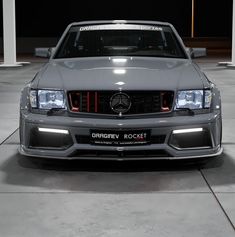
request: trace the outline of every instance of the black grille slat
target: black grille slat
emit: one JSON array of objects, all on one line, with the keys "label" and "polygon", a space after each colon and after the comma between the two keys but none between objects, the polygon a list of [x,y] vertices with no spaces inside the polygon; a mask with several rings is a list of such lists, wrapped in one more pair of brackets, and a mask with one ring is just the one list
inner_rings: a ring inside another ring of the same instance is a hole
[{"label": "black grille slat", "polygon": [[110,100],[113,94],[114,93],[108,92],[98,92],[99,109],[99,112],[97,113],[106,114],[113,114],[113,112],[111,108],[110,107]]},{"label": "black grille slat", "polygon": [[[168,112],[171,110],[173,102],[174,93],[169,91],[165,92],[157,91],[124,91],[123,93],[127,94],[131,100],[131,106],[129,111],[124,114],[127,115],[144,114],[148,113],[167,112],[162,110],[163,100],[162,96],[164,93],[164,100],[169,108]],[[72,91],[68,93],[68,98],[70,94],[79,93],[80,95],[80,107],[78,111],[72,111],[75,112],[95,113],[100,114],[108,114],[113,115],[117,114],[112,109],[110,105],[110,100],[112,96],[119,92],[115,91]],[[73,100],[74,96],[71,96],[72,100],[69,101],[70,105],[70,110],[74,104]],[[165,103],[163,107],[166,107]],[[97,109],[95,108],[97,104]]]},{"label": "black grille slat", "polygon": [[81,112],[87,112],[87,93],[83,92],[82,93],[82,98],[81,105],[82,103]]}]

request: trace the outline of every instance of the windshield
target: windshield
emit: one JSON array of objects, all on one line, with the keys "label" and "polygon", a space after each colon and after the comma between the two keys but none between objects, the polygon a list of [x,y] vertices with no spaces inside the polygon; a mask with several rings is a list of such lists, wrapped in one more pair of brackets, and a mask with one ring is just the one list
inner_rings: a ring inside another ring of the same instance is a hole
[{"label": "windshield", "polygon": [[107,25],[76,26],[72,26],[63,40],[54,58],[65,58],[88,57],[115,56],[132,56],[155,57],[162,57],[185,58],[185,54],[175,35],[170,27],[166,26],[135,25],[126,24],[109,24]]}]

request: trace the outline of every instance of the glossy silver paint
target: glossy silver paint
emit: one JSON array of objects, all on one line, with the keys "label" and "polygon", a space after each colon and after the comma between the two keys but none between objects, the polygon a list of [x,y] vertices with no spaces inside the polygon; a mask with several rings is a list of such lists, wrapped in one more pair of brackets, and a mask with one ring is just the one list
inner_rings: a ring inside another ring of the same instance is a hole
[{"label": "glossy silver paint", "polygon": [[[199,89],[210,86],[206,78],[192,61],[187,59],[152,58],[134,57],[124,57],[127,59],[126,63],[121,64],[114,63],[111,57],[97,58],[65,59],[50,60],[40,72],[32,84],[32,87],[39,88],[63,88],[66,90],[85,90],[89,89],[96,90],[100,90],[101,84],[103,90],[152,90],[154,85],[159,90],[166,89],[170,90],[187,89]],[[125,69],[125,74],[115,74],[115,70],[121,68]],[[122,86],[117,83],[121,81],[125,83]]]},{"label": "glossy silver paint", "polygon": [[[173,159],[192,158],[220,155],[222,151],[221,142],[221,104],[219,90],[207,78],[197,65],[192,61],[185,48],[181,39],[173,27],[167,23],[140,21],[127,21],[128,23],[139,24],[162,24],[171,26],[184,50],[187,56],[185,59],[169,58],[139,57],[98,57],[84,58],[54,59],[52,55],[48,63],[44,65],[32,81],[22,90],[20,120],[20,134],[21,142],[19,152],[24,155],[65,159],[83,159],[83,157],[72,157],[73,152],[77,150],[100,150],[119,151],[165,149],[172,157],[158,157],[157,159]],[[70,90],[110,90],[114,91],[147,90],[172,90],[176,93],[178,90],[199,89],[211,88],[213,95],[212,109],[207,113],[201,114],[177,116],[171,110],[171,116],[160,116],[142,117],[130,119],[120,118],[107,119],[101,116],[94,117],[86,116],[71,116],[66,112],[62,115],[48,116],[44,114],[35,114],[30,109],[28,94],[30,89],[60,89],[66,92]],[[156,135],[166,133],[166,142],[162,144],[138,146],[133,146],[129,147],[125,146],[116,147],[85,144],[77,144],[75,141],[75,134],[89,135],[90,128],[102,129],[106,128],[111,129],[129,129],[146,128],[151,129],[152,133]],[[74,141],[74,145],[65,150],[32,149],[28,147],[29,136],[31,128],[40,126],[54,128],[59,128],[68,129]],[[213,141],[213,147],[209,149],[201,149],[177,150],[168,144],[169,139],[174,129],[193,128],[199,126],[209,130]],[[97,22],[91,22],[73,23],[72,25],[86,25],[98,23],[112,23],[112,21],[101,21]],[[70,24],[56,47],[55,53],[70,27]],[[127,59],[122,63],[116,63],[114,58],[122,58]],[[125,70],[120,74],[115,73],[115,70],[120,69]],[[157,157],[151,157],[147,159],[155,159]]]}]

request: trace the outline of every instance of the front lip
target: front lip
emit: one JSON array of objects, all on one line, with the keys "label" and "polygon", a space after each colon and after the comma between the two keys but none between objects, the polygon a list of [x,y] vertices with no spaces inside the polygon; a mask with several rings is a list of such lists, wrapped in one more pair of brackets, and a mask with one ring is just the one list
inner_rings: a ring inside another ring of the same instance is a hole
[{"label": "front lip", "polygon": [[204,158],[208,158],[218,156],[222,154],[223,152],[223,148],[222,146],[218,148],[216,152],[212,154],[200,155],[183,156],[179,156],[171,157],[172,156],[166,157],[148,157],[128,158],[120,158],[100,157],[96,158],[92,157],[83,157],[81,156],[77,157],[69,156],[71,157],[50,156],[42,154],[31,154],[22,146],[21,145],[18,149],[19,153],[24,156],[45,158],[48,159],[67,160],[96,160],[117,161],[144,160],[184,160],[191,159]]}]

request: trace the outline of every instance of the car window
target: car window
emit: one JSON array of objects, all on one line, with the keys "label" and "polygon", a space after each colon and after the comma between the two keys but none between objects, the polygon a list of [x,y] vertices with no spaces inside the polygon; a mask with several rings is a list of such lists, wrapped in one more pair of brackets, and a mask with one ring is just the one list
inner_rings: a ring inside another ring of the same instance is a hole
[{"label": "car window", "polygon": [[159,27],[153,26],[140,26],[126,25],[119,28],[115,25],[115,27],[111,25],[103,25],[99,26],[93,26],[83,27],[73,26],[68,32],[61,44],[54,58],[92,57],[107,56],[131,56],[164,57],[185,58],[185,55],[180,45],[170,27],[164,26]]}]

